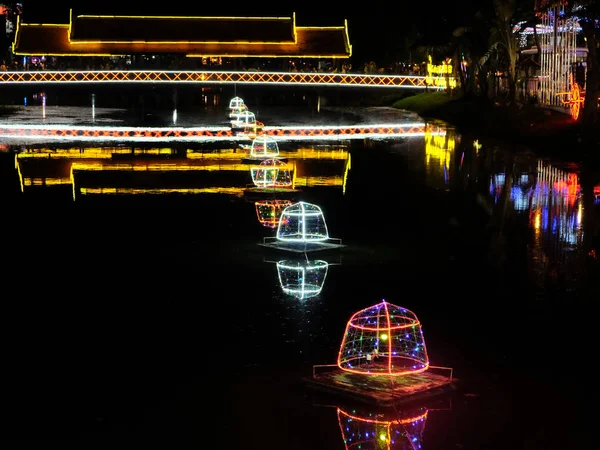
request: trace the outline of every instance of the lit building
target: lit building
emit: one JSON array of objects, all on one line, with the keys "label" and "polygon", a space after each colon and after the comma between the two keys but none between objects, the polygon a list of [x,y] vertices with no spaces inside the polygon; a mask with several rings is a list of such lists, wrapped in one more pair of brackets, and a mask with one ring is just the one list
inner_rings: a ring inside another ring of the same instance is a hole
[{"label": "lit building", "polygon": [[347,20],[343,25],[326,27],[297,26],[295,13],[287,17],[201,17],[144,15],[98,15],[78,14],[71,10],[69,23],[25,23],[18,19],[12,49],[13,55],[29,57],[50,57],[65,61],[76,62],[80,57],[84,57],[83,65],[89,65],[91,57],[113,58],[107,61],[126,64],[132,67],[146,67],[150,64],[163,69],[173,64],[184,67],[210,65],[245,65],[244,60],[256,59],[282,62],[279,68],[292,69],[308,59],[317,62],[343,60],[351,57],[352,49],[349,39]]}]

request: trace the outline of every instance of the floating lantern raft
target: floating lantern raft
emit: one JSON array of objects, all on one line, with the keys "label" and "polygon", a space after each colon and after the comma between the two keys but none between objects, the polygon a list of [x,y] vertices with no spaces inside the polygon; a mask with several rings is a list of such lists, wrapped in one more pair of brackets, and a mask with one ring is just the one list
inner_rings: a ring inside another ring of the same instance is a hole
[{"label": "floating lantern raft", "polygon": [[330,237],[322,210],[319,206],[305,202],[300,201],[285,208],[281,214],[275,237],[265,237],[260,245],[274,249],[302,253],[310,252],[319,250],[338,249],[343,247],[341,239]]},{"label": "floating lantern raft", "polygon": [[319,365],[313,366],[313,376],[304,380],[312,387],[331,393],[335,393],[349,398],[382,406],[388,406],[409,401],[419,400],[450,391],[455,389],[455,381],[452,368],[430,365],[420,322],[415,314],[406,309],[384,301],[357,312],[348,321],[338,356],[337,364]]}]

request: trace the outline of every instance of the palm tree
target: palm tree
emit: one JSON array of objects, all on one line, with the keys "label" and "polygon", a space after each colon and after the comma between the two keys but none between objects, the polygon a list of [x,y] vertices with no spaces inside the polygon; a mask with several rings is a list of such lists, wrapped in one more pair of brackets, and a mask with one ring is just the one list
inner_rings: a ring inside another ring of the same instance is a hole
[{"label": "palm tree", "polygon": [[518,37],[513,31],[514,20],[517,9],[517,4],[516,0],[494,0],[494,25],[491,31],[492,41],[492,46],[503,48],[506,58],[508,85],[509,90],[508,95],[508,103],[512,105],[516,102],[517,63],[519,56],[519,50]]},{"label": "palm tree", "polygon": [[597,24],[597,19],[600,19],[600,4],[595,0],[579,0],[577,5],[574,5],[571,13],[577,13],[587,44],[588,51],[587,56],[586,94],[581,119],[581,123],[587,128],[591,130],[595,128],[599,122],[598,105],[598,99],[600,95],[600,59],[598,53],[599,33],[600,31]]}]

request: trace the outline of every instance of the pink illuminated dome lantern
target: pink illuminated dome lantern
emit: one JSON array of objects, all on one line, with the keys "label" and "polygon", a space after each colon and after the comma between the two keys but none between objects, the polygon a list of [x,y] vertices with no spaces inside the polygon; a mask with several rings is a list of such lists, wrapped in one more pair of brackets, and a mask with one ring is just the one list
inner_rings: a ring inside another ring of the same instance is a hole
[{"label": "pink illuminated dome lantern", "polygon": [[429,367],[429,360],[420,322],[413,312],[382,300],[377,304],[357,312],[348,321],[338,356],[337,366],[341,369],[348,372],[369,375],[406,375],[426,371]]}]

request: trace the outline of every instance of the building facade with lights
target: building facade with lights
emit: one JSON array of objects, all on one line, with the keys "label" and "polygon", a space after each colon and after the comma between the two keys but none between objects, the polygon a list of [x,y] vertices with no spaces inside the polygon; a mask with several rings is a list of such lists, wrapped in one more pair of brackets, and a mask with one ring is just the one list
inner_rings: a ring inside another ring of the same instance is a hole
[{"label": "building facade with lights", "polygon": [[11,50],[16,60],[25,65],[41,65],[40,69],[99,68],[181,69],[195,69],[213,65],[215,69],[227,68],[264,70],[269,69],[297,71],[320,69],[339,70],[352,53],[347,21],[341,26],[321,27],[297,26],[295,13],[288,17],[217,17],[76,15],[71,11],[69,23],[24,23],[18,18]]}]

